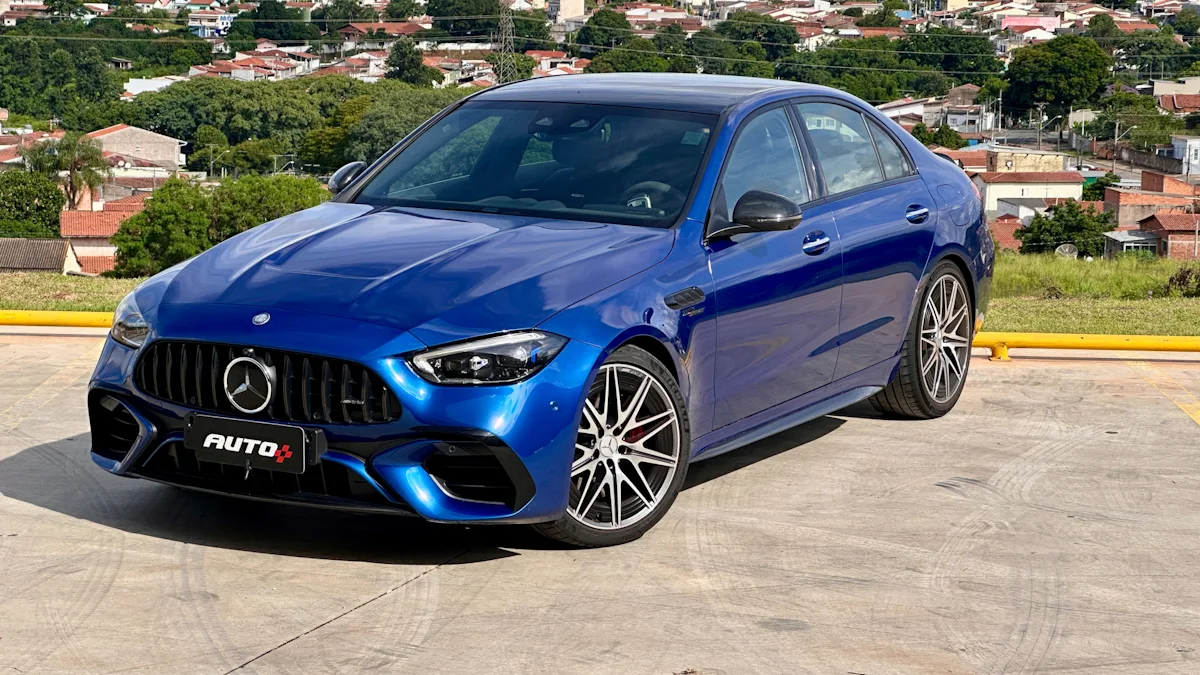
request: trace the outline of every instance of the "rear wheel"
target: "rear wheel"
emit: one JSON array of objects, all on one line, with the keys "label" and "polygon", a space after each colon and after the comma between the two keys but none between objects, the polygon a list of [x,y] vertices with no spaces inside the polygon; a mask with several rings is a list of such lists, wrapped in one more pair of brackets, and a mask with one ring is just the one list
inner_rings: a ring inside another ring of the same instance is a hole
[{"label": "rear wheel", "polygon": [[684,402],[674,378],[659,361],[640,348],[629,346],[617,350],[601,367],[586,398],[577,435],[571,471],[568,511],[558,521],[534,526],[542,535],[576,546],[596,547],[624,543],[639,538],[665,514],[678,494],[686,475],[689,443],[688,424]]},{"label": "rear wheel", "polygon": [[901,361],[894,379],[881,391],[869,400],[878,411],[894,415],[922,419],[939,417],[952,410],[960,395],[969,367],[974,321],[965,279],[957,266],[950,261],[942,261],[935,269],[912,318],[901,353]]}]

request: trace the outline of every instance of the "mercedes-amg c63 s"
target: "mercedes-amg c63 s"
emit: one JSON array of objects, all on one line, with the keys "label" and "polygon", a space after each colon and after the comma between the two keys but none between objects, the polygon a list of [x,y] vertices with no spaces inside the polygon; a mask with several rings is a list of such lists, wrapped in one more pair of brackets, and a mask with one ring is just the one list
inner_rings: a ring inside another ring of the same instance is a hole
[{"label": "mercedes-amg c63 s", "polygon": [[146,281],[122,301],[89,388],[92,458],[106,471],[202,491],[351,510],[412,514],[441,523],[527,523],[551,537],[574,545],[600,546],[633,540],[662,518],[683,486],[689,465],[865,399],[888,415],[921,418],[942,416],[955,405],[967,376],[971,341],[987,304],[994,255],[979,195],[960,168],[936,156],[873,107],[834,89],[771,80],[678,74],[621,74],[546,78],[490,88],[445,109],[371,164],[347,164],[330,179],[332,201],[249,230]]}]

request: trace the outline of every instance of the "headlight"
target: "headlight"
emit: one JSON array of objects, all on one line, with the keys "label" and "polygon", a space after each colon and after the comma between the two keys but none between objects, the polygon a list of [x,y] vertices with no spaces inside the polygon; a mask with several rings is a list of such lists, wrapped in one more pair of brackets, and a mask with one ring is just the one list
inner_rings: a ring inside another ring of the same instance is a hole
[{"label": "headlight", "polygon": [[121,302],[115,311],[113,324],[110,334],[116,341],[135,349],[140,348],[144,343],[149,333],[150,327],[142,315],[134,297],[134,292],[130,292]]},{"label": "headlight", "polygon": [[516,382],[531,376],[540,370],[556,356],[567,342],[566,338],[546,332],[529,331],[501,335],[458,343],[413,354],[410,359],[415,371],[428,381],[441,384],[496,384]]}]

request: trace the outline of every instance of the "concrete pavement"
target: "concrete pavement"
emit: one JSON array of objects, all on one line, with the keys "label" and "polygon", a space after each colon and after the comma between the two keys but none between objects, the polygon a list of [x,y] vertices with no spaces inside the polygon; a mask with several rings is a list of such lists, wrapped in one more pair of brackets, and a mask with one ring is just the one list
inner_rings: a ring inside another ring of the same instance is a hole
[{"label": "concrete pavement", "polygon": [[103,473],[89,461],[84,391],[99,341],[93,338],[0,336],[0,556],[0,675],[11,673],[508,673],[1126,673],[1196,673],[1200,664],[1200,360],[1175,356],[1016,352],[1008,365],[976,358],[959,408],[941,421],[884,421],[861,405],[691,468],[688,486],[666,518],[638,543],[604,550],[559,550],[519,529],[439,527],[405,519],[346,515],[203,496]]}]

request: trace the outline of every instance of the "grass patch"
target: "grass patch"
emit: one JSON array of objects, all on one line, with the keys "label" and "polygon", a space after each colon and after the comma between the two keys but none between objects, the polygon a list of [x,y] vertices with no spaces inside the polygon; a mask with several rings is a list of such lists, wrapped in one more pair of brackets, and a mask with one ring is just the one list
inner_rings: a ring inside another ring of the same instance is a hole
[{"label": "grass patch", "polygon": [[1164,335],[1192,336],[1200,334],[1200,298],[1159,298],[1152,300],[1126,300],[1106,298],[1065,298],[1054,300],[1039,298],[995,298],[990,301],[984,327],[986,331],[1104,334]]},{"label": "grass patch", "polygon": [[1169,278],[1181,268],[1188,266],[1200,268],[1197,263],[1159,258],[1121,257],[1114,260],[1097,259],[1090,263],[1085,260],[1067,258],[1051,254],[1025,255],[1008,252],[997,256],[992,294],[994,298],[1028,297],[1047,298],[1104,298],[1134,300],[1161,296]]},{"label": "grass patch", "polygon": [[9,310],[103,311],[113,311],[122,298],[143,279],[113,279],[101,277],[82,277],[40,272],[0,273],[0,309]]}]

